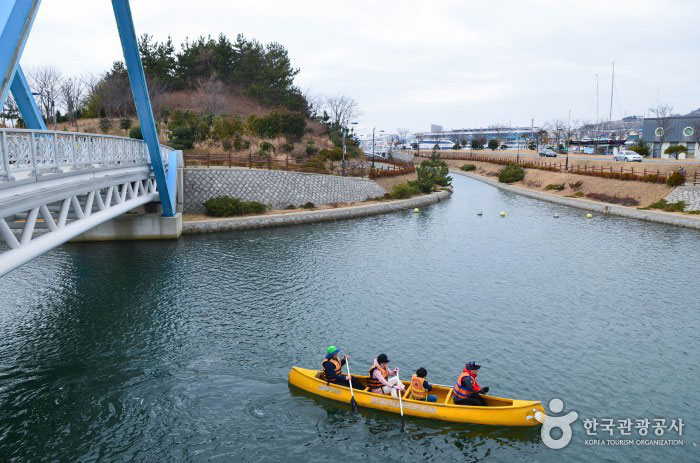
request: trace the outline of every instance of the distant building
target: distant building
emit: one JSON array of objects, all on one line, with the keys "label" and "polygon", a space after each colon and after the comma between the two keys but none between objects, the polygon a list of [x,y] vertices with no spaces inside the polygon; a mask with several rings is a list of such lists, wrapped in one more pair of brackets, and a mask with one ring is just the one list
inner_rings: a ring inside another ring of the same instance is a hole
[{"label": "distant building", "polygon": [[680,144],[686,146],[688,151],[687,155],[682,154],[678,157],[682,159],[686,158],[691,159],[697,158],[698,148],[700,144],[700,117],[677,116],[673,116],[668,118],[644,118],[642,139],[649,147],[652,157],[657,158],[667,158],[670,156],[663,152],[670,146]]},{"label": "distant building", "polygon": [[537,127],[520,127],[492,126],[484,128],[471,128],[443,131],[437,131],[433,130],[431,125],[431,132],[417,133],[415,135],[418,140],[429,140],[448,139],[456,143],[464,144],[466,142],[467,146],[475,139],[485,139],[486,143],[492,139],[499,140],[501,143],[514,148],[519,144],[524,147],[530,142],[534,142],[541,128]]},{"label": "distant building", "polygon": [[441,125],[431,124],[431,132],[442,132],[443,130],[443,126]]}]

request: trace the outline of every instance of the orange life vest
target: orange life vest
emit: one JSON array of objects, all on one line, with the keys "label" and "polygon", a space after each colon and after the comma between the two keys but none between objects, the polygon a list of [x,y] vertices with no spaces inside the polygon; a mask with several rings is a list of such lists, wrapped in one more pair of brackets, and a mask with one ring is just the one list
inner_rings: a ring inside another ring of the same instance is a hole
[{"label": "orange life vest", "polygon": [[385,380],[388,378],[389,374],[388,368],[384,368],[380,366],[378,367],[373,364],[369,371],[368,387],[371,389],[381,388],[385,385],[382,383],[373,376],[374,370],[378,369],[382,374]]},{"label": "orange life vest", "polygon": [[321,375],[322,379],[326,380],[330,380],[328,379],[325,373],[325,366],[327,362],[331,362],[334,366],[336,375],[342,375],[342,364],[340,360],[332,357],[328,359],[324,359],[322,363],[322,370]]},{"label": "orange life vest", "polygon": [[412,378],[412,390],[411,388],[412,395],[415,400],[426,400],[427,396],[427,392],[424,386],[425,378],[418,377],[417,375],[413,375]]},{"label": "orange life vest", "polygon": [[465,368],[458,378],[455,385],[453,389],[454,396],[459,399],[465,399],[471,394],[477,392],[481,389],[477,382],[476,383],[476,378],[472,377],[473,386],[473,390],[471,392],[462,386],[462,381],[465,377],[470,376],[471,378],[471,371]]}]

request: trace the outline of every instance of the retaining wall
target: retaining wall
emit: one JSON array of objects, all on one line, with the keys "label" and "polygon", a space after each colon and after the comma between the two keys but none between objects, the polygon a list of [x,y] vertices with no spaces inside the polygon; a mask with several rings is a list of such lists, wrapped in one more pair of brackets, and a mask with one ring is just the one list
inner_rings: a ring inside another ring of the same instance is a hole
[{"label": "retaining wall", "polygon": [[385,190],[372,180],[350,177],[271,170],[224,168],[185,168],[183,174],[183,212],[188,213],[204,213],[203,202],[212,197],[226,195],[246,200],[254,200],[268,205],[274,209],[282,209],[290,205],[299,206],[309,202],[320,205],[338,202],[358,202],[386,194]]}]

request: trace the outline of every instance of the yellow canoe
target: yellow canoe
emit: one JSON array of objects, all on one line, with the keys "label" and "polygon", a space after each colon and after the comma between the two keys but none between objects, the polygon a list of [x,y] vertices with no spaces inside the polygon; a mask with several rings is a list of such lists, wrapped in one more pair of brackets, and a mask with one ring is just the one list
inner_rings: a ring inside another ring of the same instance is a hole
[{"label": "yellow canoe", "polygon": [[[438,401],[433,403],[414,400],[411,393],[410,382],[402,381],[406,387],[402,397],[404,415],[452,422],[507,426],[537,426],[541,424],[535,417],[535,412],[541,412],[540,420],[544,422],[545,412],[540,401],[519,400],[482,395],[486,401],[487,407],[454,405],[451,387],[434,385],[430,395],[437,395]],[[319,379],[319,370],[306,369],[294,366],[290,371],[288,379],[290,384],[311,393],[340,402],[350,403],[351,395],[349,387],[341,386]],[[365,389],[361,390],[354,389],[355,401],[360,406],[400,414],[399,401],[388,395],[372,393]],[[353,375],[356,379],[365,385],[368,377]]]}]

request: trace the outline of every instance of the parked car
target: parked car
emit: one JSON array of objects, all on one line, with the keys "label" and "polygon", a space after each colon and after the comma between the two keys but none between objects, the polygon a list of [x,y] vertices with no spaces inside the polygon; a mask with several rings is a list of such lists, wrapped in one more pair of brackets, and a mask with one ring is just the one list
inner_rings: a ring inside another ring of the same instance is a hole
[{"label": "parked car", "polygon": [[642,162],[643,158],[641,155],[633,151],[626,150],[622,150],[613,156],[614,161],[637,162]]},{"label": "parked car", "polygon": [[554,151],[550,149],[544,149],[539,152],[539,156],[542,157],[557,157],[557,153]]}]

